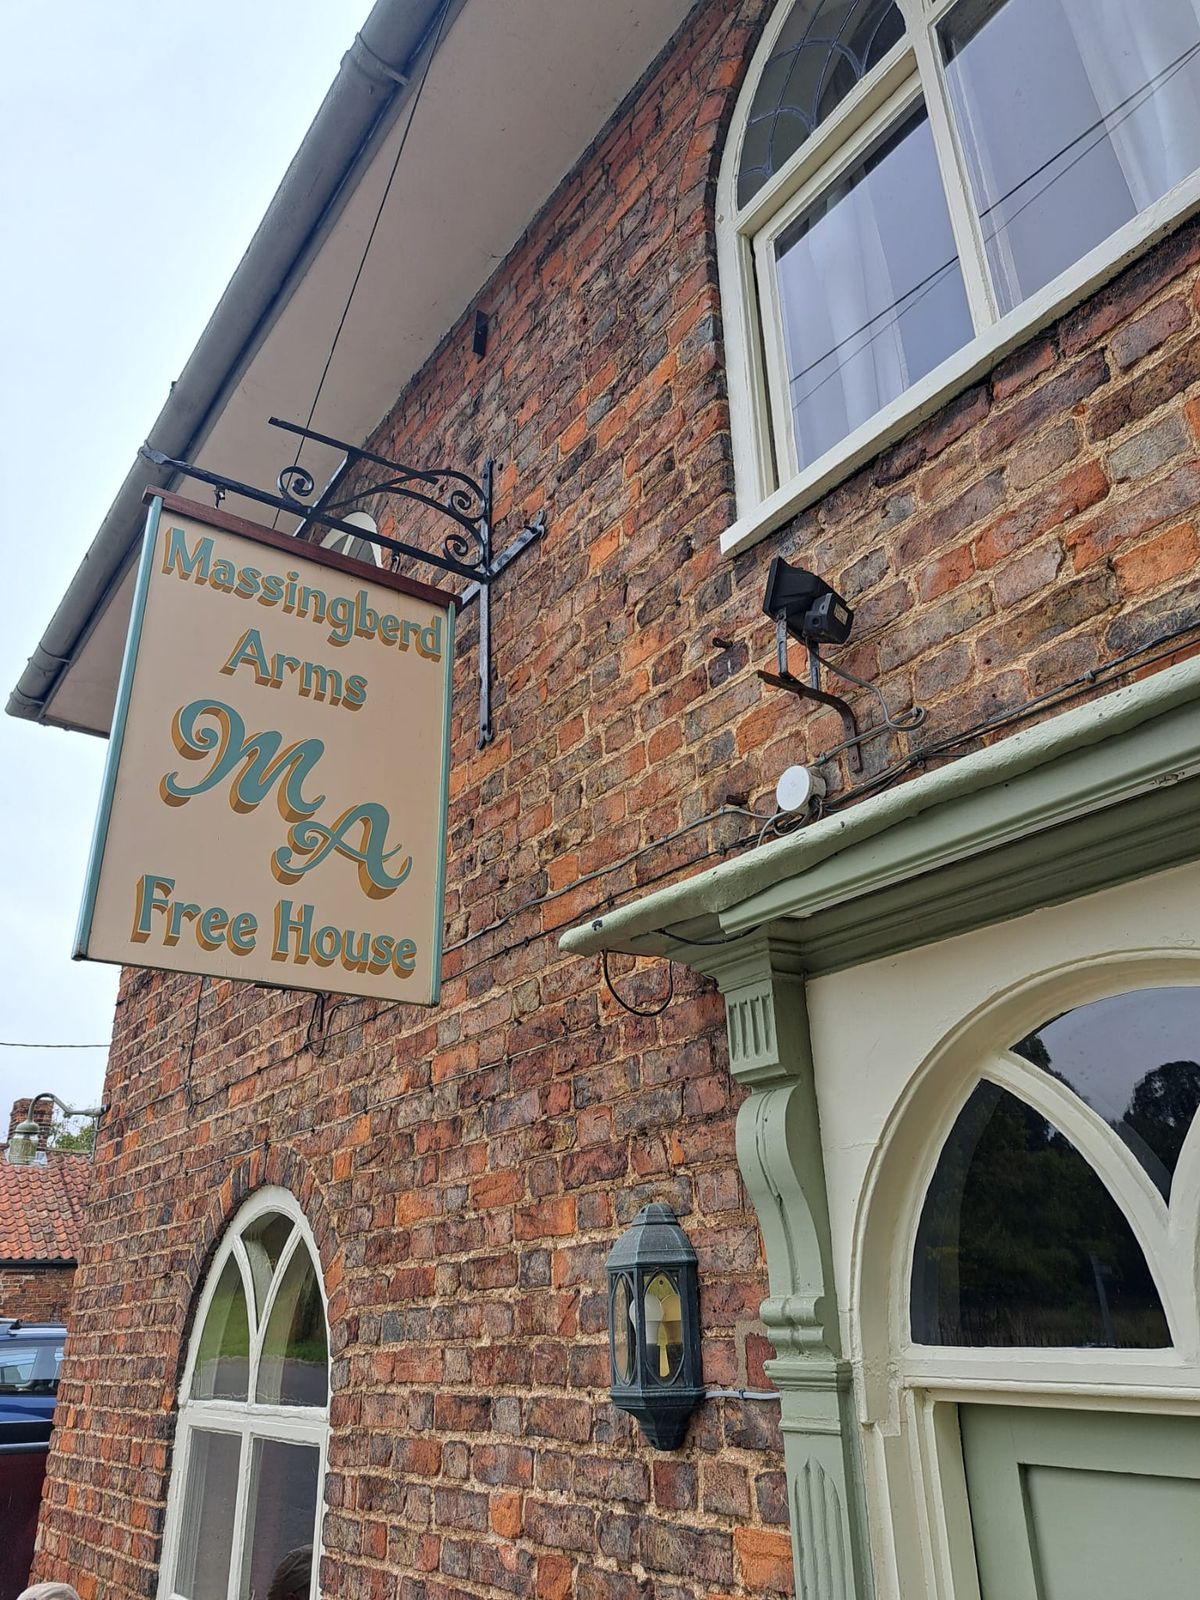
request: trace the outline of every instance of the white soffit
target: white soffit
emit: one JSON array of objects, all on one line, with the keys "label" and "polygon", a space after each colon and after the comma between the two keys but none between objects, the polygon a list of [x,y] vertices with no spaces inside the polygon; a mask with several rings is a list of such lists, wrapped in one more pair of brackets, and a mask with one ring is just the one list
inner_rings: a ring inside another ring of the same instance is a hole
[{"label": "white soffit", "polygon": [[[468,0],[448,30],[433,63],[312,424],[319,431],[360,444],[495,270],[685,17],[694,0]],[[345,204],[332,230],[247,367],[194,459],[211,470],[267,489],[294,454],[296,440],[266,424],[271,414],[304,424],[409,116],[406,106]],[[110,723],[133,590],[127,574],[58,681],[42,717],[44,721],[105,733]],[[335,451],[306,444],[301,460],[321,486],[339,464]],[[267,509],[231,495],[221,509],[258,521],[271,520]],[[463,348],[463,385],[473,380],[474,358]],[[179,491],[206,499],[204,486],[183,481]],[[130,529],[132,559],[138,530]]]}]

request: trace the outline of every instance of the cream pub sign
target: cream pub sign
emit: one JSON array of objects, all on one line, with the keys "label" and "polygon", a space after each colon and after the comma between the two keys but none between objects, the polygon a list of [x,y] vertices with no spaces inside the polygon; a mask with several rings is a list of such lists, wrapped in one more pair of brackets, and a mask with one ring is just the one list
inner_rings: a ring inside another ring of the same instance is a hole
[{"label": "cream pub sign", "polygon": [[321,991],[436,1004],[440,978],[454,604],[446,593],[169,494],[154,494],[150,506],[75,951],[76,957]]}]

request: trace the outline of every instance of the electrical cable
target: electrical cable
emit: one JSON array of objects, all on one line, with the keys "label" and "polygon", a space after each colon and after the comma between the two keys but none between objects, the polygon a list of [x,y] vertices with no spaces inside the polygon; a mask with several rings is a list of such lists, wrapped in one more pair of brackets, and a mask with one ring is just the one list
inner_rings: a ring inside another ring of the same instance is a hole
[{"label": "electrical cable", "polygon": [[17,1041],[0,1041],[0,1048],[65,1050],[74,1049],[109,1049],[109,1043],[64,1043]]},{"label": "electrical cable", "polygon": [[[419,77],[391,169],[346,299],[305,423],[305,428],[311,428],[318,404],[360,280],[397,173],[433,61],[439,49],[453,0],[444,0],[433,35],[433,40]],[[292,466],[297,467],[306,441],[302,438],[298,444]],[[271,527],[276,527],[281,512],[277,511]]]},{"label": "electrical cable", "polygon": [[674,973],[673,966],[668,957],[668,985],[667,992],[660,1004],[649,1010],[639,1008],[624,1000],[614,987],[609,968],[609,952],[605,950],[602,954],[602,970],[605,984],[612,996],[623,1009],[633,1015],[648,1018],[658,1017],[667,1009],[674,997]]},{"label": "electrical cable", "polygon": [[[1024,718],[1047,705],[1072,698],[1144,656],[1143,667],[1178,653],[1182,639],[1200,632],[1200,619],[1170,630],[1092,670],[1066,682],[1020,707],[981,721],[920,750],[860,786],[824,803],[829,812],[880,788],[886,788],[911,768],[926,764],[948,750]],[[543,938],[548,938],[591,917],[602,916],[621,891],[612,891],[587,912],[574,915],[480,956],[451,975],[452,982],[490,962],[497,961]],[[583,883],[627,867],[653,850],[702,824],[733,813],[762,821],[762,814],[744,807],[728,806],[649,844],[605,868],[596,871],[577,881]],[[725,856],[757,841],[753,832],[720,846],[711,848],[639,881],[641,889],[696,867],[715,856]],[[474,935],[446,949],[460,949],[489,932],[497,931],[523,911],[534,908],[578,886],[573,884],[550,895],[526,903]],[[397,1001],[379,1005],[369,1018],[323,1035],[323,1050],[346,1033],[405,1003]],[[688,939],[665,928],[660,932],[680,945],[713,946],[734,942],[741,934],[715,940]],[[325,1010],[325,1021],[341,1006],[361,997],[347,996]],[[194,1104],[203,1105],[233,1087],[226,1085]],[[614,999],[634,1015],[648,1015],[626,1004],[613,990]],[[595,1025],[589,1021],[563,1037],[587,1031]],[[169,1096],[171,1091],[150,1101],[143,1112]],[[294,1054],[299,1054],[307,1047],[303,1044]],[[200,1010],[197,1004],[194,1028]],[[817,756],[815,763],[829,758]]]},{"label": "electrical cable", "polygon": [[523,913],[551,902],[589,882],[612,873],[634,862],[652,850],[673,842],[686,834],[727,815],[738,815],[762,822],[762,814],[741,806],[725,805],[683,826],[614,862],[585,874],[559,889],[521,903],[511,911],[484,927],[445,947],[444,953],[449,954],[470,944],[490,933],[498,930]]},{"label": "electrical cable", "polygon": [[[829,803],[829,809],[837,809],[850,802],[888,786],[907,771],[922,766],[957,746],[1026,719],[1040,709],[1076,697],[1134,660],[1144,656],[1143,667],[1177,654],[1177,641],[1185,635],[1200,631],[1200,622],[1191,622],[1157,637],[1019,706],[982,720],[969,728],[922,747],[866,782],[839,795]],[[814,764],[829,758],[817,757]]]}]

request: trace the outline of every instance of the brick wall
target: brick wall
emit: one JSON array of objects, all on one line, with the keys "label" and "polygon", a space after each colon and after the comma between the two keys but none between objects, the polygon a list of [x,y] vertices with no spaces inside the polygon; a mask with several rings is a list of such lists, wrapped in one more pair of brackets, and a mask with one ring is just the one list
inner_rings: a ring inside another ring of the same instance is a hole
[{"label": "brick wall", "polygon": [[70,1311],[75,1264],[40,1266],[18,1264],[0,1264],[0,1319],[20,1318],[28,1322],[52,1322],[65,1321]]},{"label": "brick wall", "polygon": [[[759,609],[770,554],[799,555],[847,593],[859,611],[848,667],[880,682],[893,708],[928,707],[919,742],[872,742],[864,775],[834,774],[834,801],[971,748],[984,718],[1048,714],[1099,669],[1195,617],[1200,408],[1187,393],[1200,370],[1194,334],[1200,230],[1190,224],[760,549],[723,560],[716,538],[734,516],[711,210],[720,143],[762,6],[708,0],[477,300],[493,320],[486,359],[470,355],[473,304],[398,404],[374,442],[420,464],[498,456],[500,537],[545,506],[549,533],[496,587],[496,742],[476,752],[473,620],[462,629],[454,735],[446,983],[434,1013],[349,1001],[317,1017],[308,996],[132,971],[122,978],[92,1207],[36,1574],[73,1577],[85,1599],[153,1594],[178,1376],[195,1285],[238,1201],[265,1180],[290,1186],[314,1223],[330,1298],[334,1375],[323,1584],[325,1594],[685,1600],[788,1592],[791,1580],[779,1438],[769,1402],[711,1401],[678,1455],[654,1453],[607,1400],[602,1262],[617,1233],[650,1198],[681,1210],[701,1260],[705,1379],[719,1387],[763,1384],[761,1244],[733,1159],[734,1112],[719,998],[684,972],[660,1017],[633,1017],[607,993],[593,964],[559,957],[556,932],[619,898],[714,859],[758,830],[731,805],[767,810],[778,771],[839,741],[841,725],[761,686],[752,668],[769,664],[772,630]],[[666,971],[614,965],[625,998],[648,1009],[665,993]]]}]

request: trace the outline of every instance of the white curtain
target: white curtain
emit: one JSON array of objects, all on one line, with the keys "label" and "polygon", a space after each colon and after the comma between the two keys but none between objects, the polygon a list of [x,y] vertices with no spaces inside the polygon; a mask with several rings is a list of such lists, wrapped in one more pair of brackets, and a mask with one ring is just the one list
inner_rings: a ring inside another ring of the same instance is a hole
[{"label": "white curtain", "polygon": [[1064,15],[1102,114],[1109,114],[1107,136],[1129,189],[1135,212],[1145,209],[1191,172],[1200,160],[1200,53],[1190,54],[1200,42],[1200,6],[1193,0],[1056,0]]},{"label": "white curtain", "polygon": [[796,375],[791,394],[800,466],[812,461],[906,388],[909,380],[901,329],[890,312],[897,295],[871,195],[872,174],[836,202],[810,229],[781,262],[780,280],[790,373]]}]

